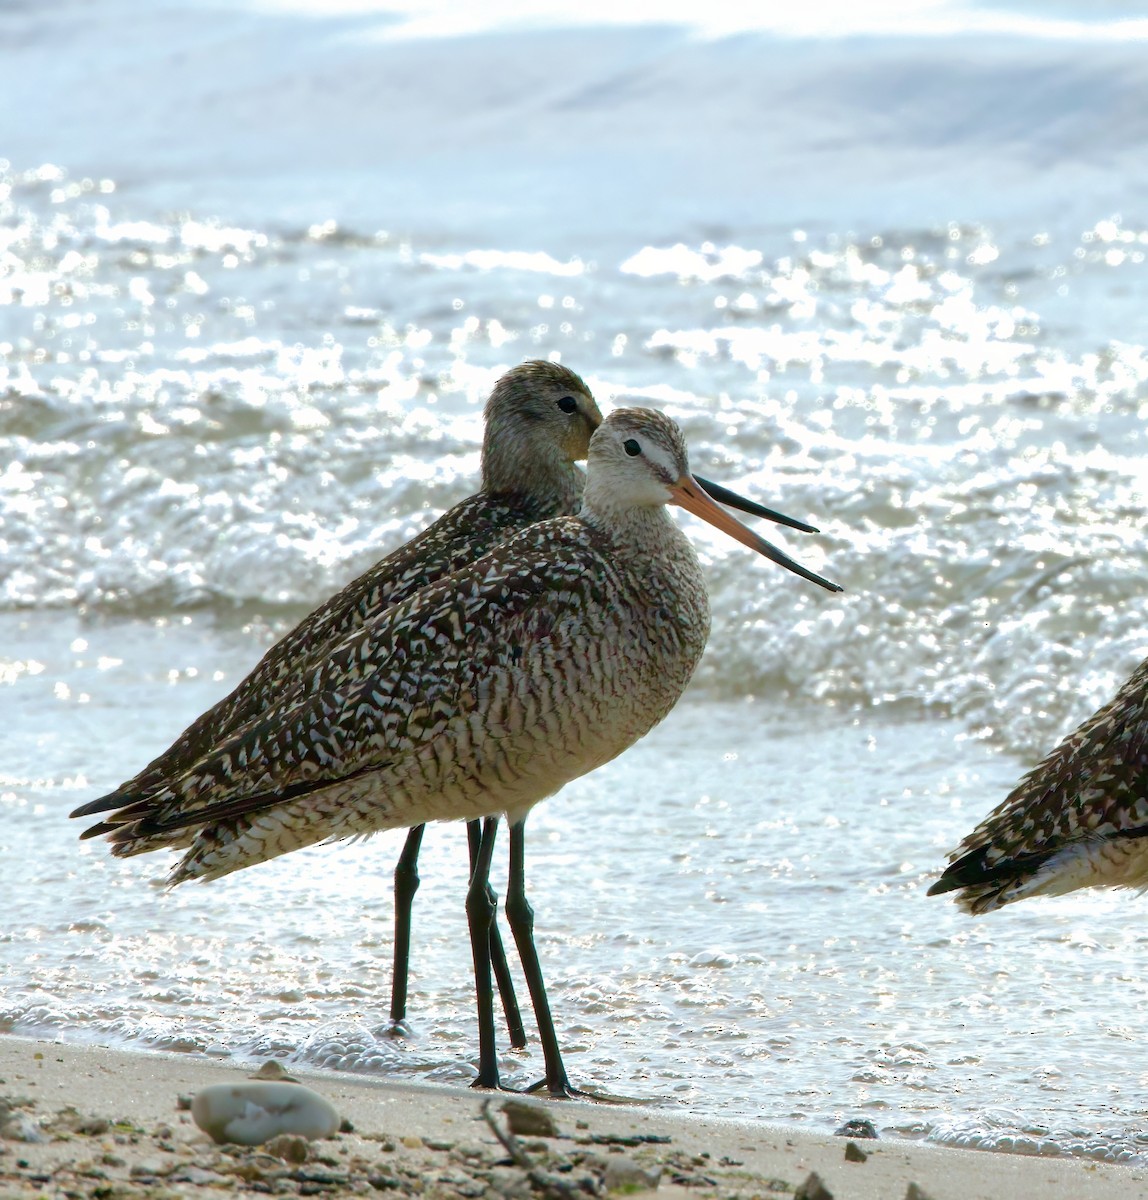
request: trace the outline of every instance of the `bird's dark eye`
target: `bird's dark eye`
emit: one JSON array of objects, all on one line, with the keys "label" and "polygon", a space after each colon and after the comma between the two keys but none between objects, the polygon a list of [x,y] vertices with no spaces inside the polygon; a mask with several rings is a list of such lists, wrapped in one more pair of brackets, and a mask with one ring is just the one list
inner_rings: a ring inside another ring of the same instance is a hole
[{"label": "bird's dark eye", "polygon": [[630,456],[638,456],[641,452],[641,447],[637,440],[631,438],[626,440],[623,444],[624,451]]},{"label": "bird's dark eye", "polygon": [[577,410],[577,402],[574,397],[567,395],[561,397],[557,402],[559,407],[564,413],[571,414]]}]

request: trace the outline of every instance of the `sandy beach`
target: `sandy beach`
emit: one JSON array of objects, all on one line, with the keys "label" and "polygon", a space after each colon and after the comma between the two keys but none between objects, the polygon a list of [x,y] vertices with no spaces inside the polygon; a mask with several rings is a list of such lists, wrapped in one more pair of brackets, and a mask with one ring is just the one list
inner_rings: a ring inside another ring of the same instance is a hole
[{"label": "sandy beach", "polygon": [[824,1135],[763,1123],[691,1118],[662,1109],[600,1103],[528,1101],[529,1107],[553,1119],[550,1132],[522,1131],[511,1140],[517,1164],[482,1114],[483,1105],[505,1136],[509,1117],[500,1110],[512,1097],[427,1085],[399,1085],[333,1073],[311,1074],[300,1080],[335,1104],[345,1129],[333,1138],[309,1143],[289,1136],[255,1149],[216,1145],[193,1124],[184,1099],[210,1084],[242,1081],[250,1071],[224,1062],[12,1038],[0,1039],[0,1195],[111,1198],[262,1194],[311,1195],[377,1194],[480,1197],[607,1194],[740,1198],[791,1195],[849,1200],[1056,1198],[1087,1200],[1148,1196],[1148,1169],[1091,1162],[949,1149],[903,1141]]}]

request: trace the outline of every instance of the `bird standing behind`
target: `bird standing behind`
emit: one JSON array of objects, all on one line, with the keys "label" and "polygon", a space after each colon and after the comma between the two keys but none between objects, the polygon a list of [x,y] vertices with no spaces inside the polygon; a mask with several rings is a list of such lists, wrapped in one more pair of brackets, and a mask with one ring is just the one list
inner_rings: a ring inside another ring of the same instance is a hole
[{"label": "bird standing behind", "polygon": [[[557,363],[535,359],[513,368],[498,379],[486,404],[480,491],[452,508],[421,533],[382,559],[327,600],[272,646],[234,690],[191,723],[169,748],[118,789],[76,809],[72,816],[81,817],[141,803],[224,740],[275,707],[303,698],[311,688],[314,668],[344,637],[420,588],[472,562],[512,532],[548,518],[578,511],[585,476],[576,463],[585,458],[590,437],[603,418],[588,387],[575,372]],[[418,825],[411,830],[395,871],[395,932],[390,1021],[392,1030],[405,1031],[411,908],[420,881],[416,865],[424,829]],[[525,1046],[525,1036],[496,926],[491,947],[513,1045]],[[82,836],[92,836],[105,830],[97,824]],[[472,832],[472,852],[477,852],[477,826]]]},{"label": "bird standing behind", "polygon": [[[524,885],[522,824],[534,804],[619,754],[661,720],[678,700],[699,660],[709,631],[709,607],[702,573],[692,546],[665,509],[679,503],[756,550],[832,591],[841,589],[800,566],[717,507],[689,473],[684,440],[673,421],[648,409],[623,409],[611,414],[592,437],[581,514],[531,525],[479,559],[369,620],[316,663],[308,694],[273,708],[205,753],[195,764],[142,801],[124,803],[91,832],[107,833],[116,854],[133,854],[166,846],[184,851],[170,882],[215,878],[307,845],[440,819],[486,819],[467,902],[476,975],[489,970],[490,903],[486,883],[499,815],[511,824],[511,870],[506,907],[538,1016],[550,1094],[570,1093],[545,999]],[[480,1008],[480,1084],[498,1086],[492,1015]]]},{"label": "bird standing behind", "polygon": [[531,361],[509,370],[497,382],[486,405],[480,489],[341,589],[275,643],[234,690],[191,723],[171,746],[118,789],[76,811],[80,817],[120,806],[130,798],[141,799],[216,745],[227,731],[236,731],[271,708],[304,695],[310,687],[310,666],[352,631],[427,584],[468,564],[514,531],[548,518],[578,511],[585,477],[576,462],[584,460],[592,433],[603,417],[587,386],[575,372],[555,362]]}]

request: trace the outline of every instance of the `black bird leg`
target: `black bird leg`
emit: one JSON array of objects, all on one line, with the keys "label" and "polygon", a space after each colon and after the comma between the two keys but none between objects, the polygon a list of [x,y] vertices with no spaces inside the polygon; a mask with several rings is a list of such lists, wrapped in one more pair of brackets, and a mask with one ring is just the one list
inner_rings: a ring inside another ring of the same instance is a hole
[{"label": "black bird leg", "polygon": [[490,935],[495,913],[495,905],[489,885],[489,873],[498,824],[498,818],[488,817],[483,820],[482,832],[468,890],[466,904],[473,959],[479,1038],[479,1071],[471,1086],[496,1089],[500,1087],[493,1009],[493,995],[490,953]]},{"label": "black bird leg", "polygon": [[533,1091],[544,1089],[554,1098],[570,1098],[587,1095],[571,1086],[563,1063],[533,936],[534,914],[526,896],[524,874],[524,820],[510,826],[509,875],[505,907],[508,922],[513,933],[532,1001],[544,1057],[545,1080],[527,1090]]},{"label": "black bird leg", "polygon": [[[495,915],[492,917],[490,933],[490,958],[506,1021],[511,1046],[517,1049],[525,1048],[527,1042],[522,1017],[497,921],[497,896],[488,884],[489,899]],[[477,819],[467,823],[471,870],[475,868],[481,840],[481,823]]]},{"label": "black bird leg", "polygon": [[409,1031],[406,1021],[408,986],[412,903],[420,883],[417,865],[425,825],[418,825],[410,829],[394,871],[395,923],[390,1019],[392,1033],[404,1037]]},{"label": "black bird leg", "polygon": [[[411,939],[411,919],[413,900],[420,884],[417,862],[426,825],[411,827],[394,872],[395,908],[394,950],[390,1015],[390,1033],[395,1036],[407,1036],[410,1032],[406,1019],[409,979],[409,962]],[[511,1045],[517,1049],[527,1045],[524,1026],[500,933],[495,921],[491,928],[491,960],[507,1024]],[[473,872],[481,835],[481,822],[477,821],[468,822],[471,868]],[[491,903],[496,906],[496,898],[491,890]]]}]

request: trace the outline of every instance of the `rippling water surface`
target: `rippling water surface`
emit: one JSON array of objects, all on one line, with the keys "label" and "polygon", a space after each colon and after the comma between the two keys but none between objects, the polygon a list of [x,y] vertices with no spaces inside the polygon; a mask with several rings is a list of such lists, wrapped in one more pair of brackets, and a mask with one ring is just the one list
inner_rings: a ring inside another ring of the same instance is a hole
[{"label": "rippling water surface", "polygon": [[[1047,149],[1054,121],[1004,135],[985,112],[980,132],[952,158],[975,166],[967,194],[942,170],[910,179],[887,209],[828,188],[807,220],[799,190],[721,203],[687,174],[675,196],[560,220],[521,202],[392,206],[393,163],[366,162],[354,205],[325,201],[331,177],[299,166],[296,190],[235,164],[251,133],[238,127],[206,171],[187,145],[184,176],[91,116],[92,149],[9,163],[0,174],[0,803],[7,831],[0,857],[0,1030],[244,1056],[272,1053],[317,1065],[465,1081],[474,1049],[459,827],[431,831],[416,914],[412,1041],[376,1037],[387,1011],[395,836],[300,853],[210,885],[164,892],[161,858],[111,861],[100,845],[79,844],[65,813],[131,775],[246,672],[274,638],[335,589],[474,488],[484,395],[500,372],[526,357],[555,356],[582,373],[602,403],[654,403],[686,428],[694,468],[821,526],[822,536],[776,535],[801,560],[847,587],[832,598],[691,524],[711,581],[715,631],[695,684],[667,723],[619,761],[572,785],[532,815],[530,877],[544,962],[572,1074],[585,1082],[702,1111],[829,1125],[862,1114],[886,1130],[964,1144],[1117,1157],[1141,1154],[1146,941],[1136,898],[1083,894],[972,920],[923,893],[952,846],[1046,748],[1105,699],[1148,651],[1143,581],[1148,352],[1143,334],[1148,218],[1139,199],[1114,207],[1127,176],[1109,163],[1062,196],[1005,187],[1016,157],[1072,165],[1073,144]],[[668,120],[660,77],[731,79],[779,49],[771,37],[675,42],[640,23],[608,43],[630,65],[618,112]],[[514,33],[442,43],[441,53],[472,68],[521,49]],[[824,84],[866,64],[832,42],[799,43]],[[72,61],[52,19],[13,13],[35,54]],[[1035,77],[1058,79],[1052,35],[1007,43]],[[1122,42],[1101,40],[1075,66],[1112,80]],[[734,159],[748,133],[733,119],[697,155]],[[610,173],[611,132],[578,148],[580,172]],[[310,17],[354,69],[369,42]],[[408,167],[411,194],[434,193],[443,165],[427,155]],[[875,40],[868,63],[914,61],[920,46]],[[271,17],[219,18],[209,29],[236,41]],[[517,1083],[538,1075],[535,1049],[504,1061]],[[279,139],[319,140],[324,121],[299,129],[267,119]],[[310,36],[279,13],[273,27],[303,55]],[[861,113],[839,134],[846,157],[872,125]],[[256,83],[278,79],[268,51],[252,50]],[[973,86],[955,68],[936,85],[942,98]],[[410,140],[431,147],[437,127],[425,111]],[[570,103],[560,120],[589,123],[595,104]],[[187,5],[191,57],[205,9]],[[888,167],[918,134],[905,125]],[[636,153],[656,176],[657,146]],[[791,98],[799,124],[817,106]],[[929,53],[964,60],[940,38]],[[1005,201],[981,200],[999,176]]]}]

